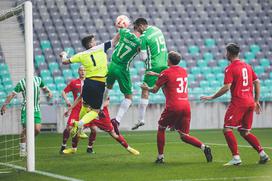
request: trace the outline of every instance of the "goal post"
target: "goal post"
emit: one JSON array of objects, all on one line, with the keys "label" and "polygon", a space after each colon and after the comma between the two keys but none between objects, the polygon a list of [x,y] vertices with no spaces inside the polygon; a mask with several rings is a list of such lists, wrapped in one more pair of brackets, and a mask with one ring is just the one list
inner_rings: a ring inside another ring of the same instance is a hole
[{"label": "goal post", "polygon": [[34,96],[33,91],[34,93],[33,82],[34,76],[33,53],[33,24],[32,5],[32,1],[27,1],[22,4],[10,9],[5,10],[1,10],[0,15],[0,22],[5,20],[14,16],[18,16],[19,14],[23,14],[24,18],[24,32],[25,54],[25,62],[26,94],[26,115],[27,121],[26,125],[27,137],[27,171],[31,172],[35,172],[35,149],[34,116]]}]

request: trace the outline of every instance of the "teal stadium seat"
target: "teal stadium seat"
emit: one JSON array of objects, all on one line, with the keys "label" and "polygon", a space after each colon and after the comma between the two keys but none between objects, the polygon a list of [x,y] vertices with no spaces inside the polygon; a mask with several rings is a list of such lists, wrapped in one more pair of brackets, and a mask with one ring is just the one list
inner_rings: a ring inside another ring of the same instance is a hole
[{"label": "teal stadium seat", "polygon": [[188,77],[188,82],[194,82],[195,80],[195,78],[193,74],[189,74]]},{"label": "teal stadium seat", "polygon": [[37,67],[42,63],[45,63],[45,57],[42,55],[36,55],[35,58],[35,63]]},{"label": "teal stadium seat", "polygon": [[213,67],[212,70],[212,72],[215,74],[219,74],[223,72],[223,68],[222,70],[221,68],[216,66],[217,67]]},{"label": "teal stadium seat", "polygon": [[44,50],[50,48],[51,48],[51,46],[50,41],[46,40],[42,40],[44,41],[41,41],[40,45],[41,43],[41,49]]},{"label": "teal stadium seat", "polygon": [[190,70],[193,75],[201,74],[201,68],[197,67],[192,67],[191,70]]},{"label": "teal stadium seat", "polygon": [[205,88],[209,87],[209,82],[205,80],[202,80],[200,83],[200,87],[205,89]]},{"label": "teal stadium seat", "polygon": [[204,61],[209,61],[213,60],[213,54],[208,52],[207,52],[203,54],[203,57]]},{"label": "teal stadium seat", "polygon": [[190,46],[189,45],[188,52],[192,55],[200,54],[199,53],[199,47],[194,45]]},{"label": "teal stadium seat", "polygon": [[209,74],[205,74],[205,77],[207,81],[212,81],[217,80],[215,75],[211,73],[207,73]]},{"label": "teal stadium seat", "polygon": [[71,69],[74,71],[74,70],[78,71],[78,69],[80,66],[80,64],[78,63],[72,63],[74,64],[70,64]]},{"label": "teal stadium seat", "polygon": [[223,69],[229,65],[229,64],[228,60],[224,59],[220,59],[218,62],[219,67],[221,67]]},{"label": "teal stadium seat", "polygon": [[58,91],[61,92],[63,91],[66,86],[66,84],[62,83],[58,83],[60,84],[56,84],[57,88]]},{"label": "teal stadium seat", "polygon": [[186,62],[184,61],[186,60],[181,60],[179,64],[180,67],[186,68],[187,66]]},{"label": "teal stadium seat", "polygon": [[212,73],[212,69],[209,67],[204,66],[206,67],[201,67],[201,72],[204,74],[208,74]]},{"label": "teal stadium seat", "polygon": [[247,62],[248,62],[253,59],[255,59],[255,54],[251,52],[245,52],[244,57],[246,61]]},{"label": "teal stadium seat", "polygon": [[74,49],[70,47],[66,47],[65,49],[64,47],[65,52],[67,53],[69,57],[73,56],[75,54],[75,50]]},{"label": "teal stadium seat", "polygon": [[42,78],[51,76],[51,73],[48,71],[50,70],[44,69],[42,70],[41,70],[40,74]]},{"label": "teal stadium seat", "polygon": [[197,61],[198,68],[199,67],[206,67],[208,64],[208,62],[201,59]]},{"label": "teal stadium seat", "polygon": [[216,42],[215,41],[214,39],[208,38],[204,40],[205,44],[205,46],[209,48],[214,47]]},{"label": "teal stadium seat", "polygon": [[217,81],[218,80],[219,82],[223,82],[224,80],[224,74],[223,73],[219,73],[215,75]]},{"label": "teal stadium seat", "polygon": [[54,83],[53,78],[50,76],[45,77],[41,78],[43,79],[45,85],[52,84]]},{"label": "teal stadium seat", "polygon": [[265,70],[263,66],[254,66],[253,68],[256,74],[259,75],[265,72]]},{"label": "teal stadium seat", "polygon": [[69,77],[73,77],[73,72],[69,69],[64,69],[62,72],[64,77],[66,78]]},{"label": "teal stadium seat", "polygon": [[59,69],[59,67],[58,63],[54,62],[53,62],[49,63],[48,67],[49,65],[49,70],[52,72],[55,70]]},{"label": "teal stadium seat", "polygon": [[254,54],[255,54],[261,51],[261,49],[259,45],[253,44],[250,46],[250,51]]},{"label": "teal stadium seat", "polygon": [[0,63],[0,71],[7,70],[8,70],[8,65],[4,63]]},{"label": "teal stadium seat", "polygon": [[264,67],[270,66],[270,63],[268,59],[264,58],[260,59],[260,65]]},{"label": "teal stadium seat", "polygon": [[133,76],[138,76],[137,69],[135,68],[130,68],[130,75]]},{"label": "teal stadium seat", "polygon": [[54,81],[56,85],[61,84],[65,84],[65,80],[62,76],[58,76],[54,78]]},{"label": "teal stadium seat", "polygon": [[143,61],[137,60],[138,61],[134,61],[134,66],[137,70],[138,71],[139,71],[144,68],[145,68],[145,63]]}]

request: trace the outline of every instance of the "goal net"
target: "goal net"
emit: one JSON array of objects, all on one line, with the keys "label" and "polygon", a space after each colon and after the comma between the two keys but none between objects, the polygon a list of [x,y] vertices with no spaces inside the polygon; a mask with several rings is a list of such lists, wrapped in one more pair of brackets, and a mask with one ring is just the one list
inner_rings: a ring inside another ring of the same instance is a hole
[{"label": "goal net", "polygon": [[[5,113],[0,116],[0,173],[10,172],[12,168],[24,168],[26,167],[28,171],[35,171],[34,132],[34,119],[33,80],[33,46],[32,13],[32,3],[28,1],[18,5],[14,4],[14,1],[1,1],[0,4],[0,78],[0,106],[7,105]],[[7,97],[12,93],[16,84],[24,77],[26,81],[26,119],[27,117],[26,131],[27,139],[25,148],[26,150],[25,155],[20,152],[23,145],[20,140],[25,138],[20,135],[22,131],[21,120],[21,111],[22,95],[18,95],[13,98],[11,102],[7,101]]]}]

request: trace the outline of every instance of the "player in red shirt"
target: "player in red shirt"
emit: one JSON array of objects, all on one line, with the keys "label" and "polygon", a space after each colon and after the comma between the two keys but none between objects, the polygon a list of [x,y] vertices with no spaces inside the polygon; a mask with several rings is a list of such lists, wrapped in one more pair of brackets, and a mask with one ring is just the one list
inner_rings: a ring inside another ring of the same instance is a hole
[{"label": "player in red shirt", "polygon": [[157,138],[158,156],[155,162],[158,163],[164,163],[164,156],[165,134],[166,127],[175,128],[180,135],[180,137],[184,142],[192,145],[199,148],[204,151],[205,156],[208,162],[212,162],[212,156],[210,147],[205,145],[195,137],[189,135],[190,123],[191,117],[190,104],[188,100],[187,77],[187,73],[185,69],[178,66],[180,61],[181,57],[177,52],[171,51],[168,55],[168,64],[169,68],[163,71],[159,74],[152,72],[148,73],[151,75],[159,76],[159,77],[154,87],[150,89],[145,83],[140,87],[151,92],[156,93],[161,87],[166,98],[166,103],[165,108],[162,114],[158,123],[159,125],[158,127]]},{"label": "player in red shirt", "polygon": [[[112,125],[108,110],[109,100],[108,98],[103,104],[104,106],[102,112],[103,110],[103,116],[99,117],[91,122],[87,124],[84,125],[85,128],[90,127],[91,131],[89,138],[88,148],[87,149],[87,153],[94,153],[93,148],[93,144],[96,139],[96,131],[97,127],[102,130],[109,133],[113,138],[117,141],[129,152],[134,155],[140,155],[139,151],[129,146],[127,142],[124,137],[120,134],[117,134],[114,129],[113,125]],[[76,153],[77,149],[78,139],[75,139],[75,143],[71,146],[73,147],[63,150],[64,155],[65,154],[71,154]],[[67,112],[65,112],[65,115],[68,115],[71,111],[71,109],[77,105],[82,98],[80,95],[74,102],[72,106],[68,108]],[[85,111],[81,111],[79,117],[79,119],[89,111],[87,108],[85,113]],[[77,137],[76,135],[74,138]]]},{"label": "player in red shirt", "polygon": [[[259,153],[260,157],[259,164],[265,164],[269,159],[268,155],[265,153],[256,136],[250,132],[252,125],[253,119],[253,115],[254,109],[257,114],[260,114],[261,110],[259,101],[260,93],[260,83],[256,75],[251,66],[247,64],[239,59],[239,55],[240,49],[238,45],[233,43],[231,43],[226,46],[226,58],[230,61],[230,65],[225,68],[224,86],[212,96],[202,96],[201,99],[204,100],[211,100],[221,96],[226,93],[230,88],[231,92],[231,101],[227,109],[224,120],[224,135],[233,156],[233,159],[224,165],[237,165],[241,164],[241,160],[239,155],[237,141],[233,133],[233,128],[237,128],[243,138]],[[253,98],[253,89],[256,95]]]},{"label": "player in red shirt", "polygon": [[[67,99],[67,94],[70,92],[72,92],[74,99],[75,100],[81,93],[82,88],[84,79],[85,79],[85,68],[82,66],[80,66],[78,70],[79,78],[77,79],[72,80],[65,88],[62,93],[62,95],[68,107],[71,107],[71,104],[68,98]],[[69,139],[70,133],[71,130],[73,126],[73,122],[77,120],[78,122],[79,118],[79,114],[81,109],[82,104],[81,100],[72,110],[70,115],[67,121],[67,125],[64,131],[63,132],[63,140],[60,151],[61,155],[63,152],[63,151],[66,147],[67,140]],[[77,142],[76,140],[77,138],[76,137],[72,139],[72,145],[76,143]]]}]

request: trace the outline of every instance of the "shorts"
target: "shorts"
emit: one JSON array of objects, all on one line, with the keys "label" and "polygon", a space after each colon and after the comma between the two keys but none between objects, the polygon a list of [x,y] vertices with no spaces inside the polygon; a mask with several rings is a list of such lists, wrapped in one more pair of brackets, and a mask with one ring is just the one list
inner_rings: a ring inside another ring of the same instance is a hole
[{"label": "shorts", "polygon": [[189,134],[190,130],[190,124],[191,116],[190,105],[188,108],[187,105],[184,109],[180,110],[170,110],[164,109],[163,113],[162,113],[158,123],[159,125],[160,126],[165,128],[170,127],[170,128],[174,127],[178,132],[185,134]]},{"label": "shorts", "polygon": [[103,110],[105,117],[105,118],[100,119],[96,119],[89,123],[83,126],[85,127],[89,127],[96,126],[100,129],[106,132],[110,132],[114,130],[112,129],[114,129],[112,124],[110,118],[108,110],[107,106],[106,108],[105,106]]},{"label": "shorts", "polygon": [[238,128],[238,130],[251,130],[252,126],[254,109],[254,104],[247,106],[242,107],[234,104],[230,103],[227,109],[224,120],[224,128],[228,128],[226,127],[233,128]]},{"label": "shorts", "polygon": [[103,101],[103,96],[105,89],[105,83],[103,82],[98,81],[89,79],[90,78],[86,78],[84,81],[84,83],[82,91],[82,96],[84,104],[86,104],[92,108],[93,109],[100,109]]},{"label": "shorts", "polygon": [[[37,124],[41,124],[42,120],[41,119],[41,112],[39,111],[34,111],[34,123]],[[24,125],[26,124],[26,108],[25,110],[21,110],[21,124]]]},{"label": "shorts", "polygon": [[114,62],[111,62],[108,68],[107,83],[107,85],[114,85],[116,79],[119,85],[120,91],[125,95],[131,95],[132,93],[132,85],[130,76],[130,72],[126,69],[126,67],[116,65]]},{"label": "shorts", "polygon": [[75,121],[79,121],[79,119],[80,109],[72,109],[72,111],[67,121],[67,125],[69,126],[73,126],[73,122]]},{"label": "shorts", "polygon": [[151,76],[146,74],[146,72],[151,71],[158,73],[160,73],[164,70],[168,68],[167,66],[164,66],[160,67],[154,67],[150,69],[147,69],[145,72],[144,78],[143,82],[147,84],[149,87],[153,87],[155,84],[158,78],[157,76]]}]

